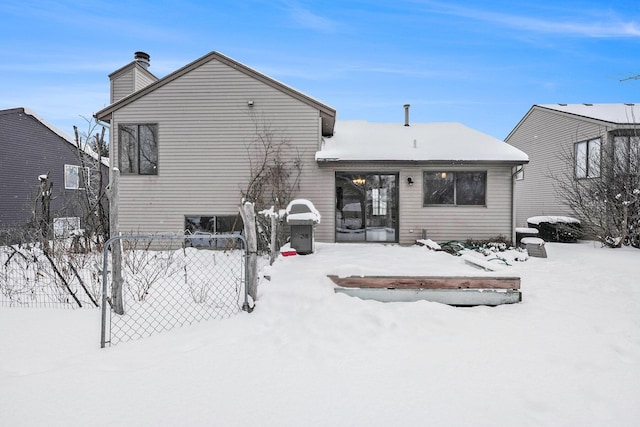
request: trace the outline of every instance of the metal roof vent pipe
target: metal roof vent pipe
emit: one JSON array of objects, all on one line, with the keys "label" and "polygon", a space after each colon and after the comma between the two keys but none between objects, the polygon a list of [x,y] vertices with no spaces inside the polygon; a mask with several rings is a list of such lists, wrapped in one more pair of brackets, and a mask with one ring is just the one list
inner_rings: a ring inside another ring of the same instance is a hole
[{"label": "metal roof vent pipe", "polygon": [[140,51],[134,53],[134,60],[145,69],[148,69],[150,65],[150,55],[144,52]]},{"label": "metal roof vent pipe", "polygon": [[410,104],[406,104],[404,105],[405,115],[405,121],[404,126],[410,126],[409,123],[409,110]]}]

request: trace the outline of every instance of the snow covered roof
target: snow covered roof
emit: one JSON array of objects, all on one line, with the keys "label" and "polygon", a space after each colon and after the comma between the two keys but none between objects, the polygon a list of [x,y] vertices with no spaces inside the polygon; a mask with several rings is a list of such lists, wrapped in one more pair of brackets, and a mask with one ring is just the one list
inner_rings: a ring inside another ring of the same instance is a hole
[{"label": "snow covered roof", "polygon": [[590,118],[618,124],[635,124],[640,123],[640,105],[632,104],[619,103],[617,104],[540,104],[539,107],[545,108]]},{"label": "snow covered roof", "polygon": [[[73,146],[77,148],[77,144],[74,138],[73,138],[68,134],[50,123],[34,111],[26,107],[21,107],[24,113],[33,117],[53,132]],[[83,152],[94,159],[98,159],[98,154],[87,144],[83,144],[84,146],[80,148]],[[109,159],[106,157],[102,157],[100,162],[104,165],[108,167],[109,165]]]},{"label": "snow covered roof", "polygon": [[415,123],[405,127],[403,123],[373,123],[365,121],[336,121],[334,135],[330,138],[325,138],[322,150],[316,153],[316,161],[392,161],[499,162],[528,163],[528,157],[524,152],[496,138],[458,123]]}]

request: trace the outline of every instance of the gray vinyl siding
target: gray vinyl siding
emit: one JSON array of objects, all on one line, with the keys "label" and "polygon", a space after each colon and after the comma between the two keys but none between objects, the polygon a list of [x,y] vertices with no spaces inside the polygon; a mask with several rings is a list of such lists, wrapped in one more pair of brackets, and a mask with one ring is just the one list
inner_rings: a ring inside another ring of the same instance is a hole
[{"label": "gray vinyl siding", "polygon": [[[485,239],[501,236],[512,239],[512,192],[511,167],[494,165],[488,166],[453,166],[445,164],[439,165],[419,165],[401,164],[389,165],[353,163],[342,163],[338,165],[319,165],[322,172],[322,195],[318,193],[319,198],[312,201],[322,215],[322,222],[316,235],[319,240],[334,242],[335,238],[335,171],[354,172],[380,172],[399,173],[399,244],[414,244],[416,240],[422,238],[422,230],[426,230],[426,237],[437,242],[445,242],[450,240]],[[423,206],[423,171],[487,171],[487,183],[486,206]],[[407,177],[412,177],[414,183],[411,187],[407,183]]]},{"label": "gray vinyl siding", "polygon": [[[158,123],[158,176],[120,175],[120,205],[119,218],[121,231],[160,232],[178,232],[184,229],[184,215],[222,215],[237,214],[241,198],[241,190],[246,187],[249,176],[249,163],[247,157],[247,145],[255,136],[256,123],[269,125],[279,139],[283,137],[289,139],[302,155],[305,165],[300,195],[310,199],[316,178],[314,157],[319,143],[319,111],[216,60],[212,60],[117,110],[113,116],[111,132],[112,164],[117,165],[118,124]],[[246,104],[250,100],[255,101],[252,109]]]},{"label": "gray vinyl siding", "polygon": [[127,96],[157,81],[150,73],[142,70],[133,63],[129,65],[111,76],[111,83],[110,88],[111,94],[110,103],[114,103]]},{"label": "gray vinyl siding", "polygon": [[49,173],[49,180],[53,182],[51,202],[52,218],[70,216],[83,216],[82,209],[78,202],[79,190],[66,190],[64,184],[64,164],[80,165],[74,146],[31,115],[24,112],[22,108],[0,111],[0,227],[16,227],[25,225],[31,220],[34,204],[38,194],[39,176]]},{"label": "gray vinyl siding", "polygon": [[140,90],[153,83],[157,80],[147,73],[142,71],[136,67],[134,70],[135,76],[133,89],[136,91]]},{"label": "gray vinyl siding", "polygon": [[135,70],[134,68],[129,68],[124,70],[111,78],[111,93],[110,102],[113,103],[125,97],[134,92],[134,82],[135,78],[134,74]]},{"label": "gray vinyl siding", "polygon": [[574,166],[570,159],[575,142],[601,137],[605,143],[607,127],[596,121],[583,119],[534,107],[526,117],[505,141],[528,154],[530,162],[524,166],[524,180],[516,180],[516,226],[523,227],[527,225],[527,218],[540,215],[558,215],[575,216],[556,191],[558,182],[567,179],[573,179]]}]

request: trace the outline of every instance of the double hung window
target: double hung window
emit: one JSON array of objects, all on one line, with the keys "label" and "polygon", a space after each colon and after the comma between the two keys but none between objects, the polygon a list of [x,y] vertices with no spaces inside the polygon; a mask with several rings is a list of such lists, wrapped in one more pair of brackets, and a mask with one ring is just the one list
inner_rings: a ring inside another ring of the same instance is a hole
[{"label": "double hung window", "polygon": [[158,128],[157,124],[127,124],[118,126],[119,133],[118,162],[121,174],[158,175]]},{"label": "double hung window", "polygon": [[460,205],[481,206],[486,205],[486,185],[487,175],[486,171],[461,172],[441,171],[426,171],[423,175],[423,206],[442,205]]},{"label": "double hung window", "polygon": [[592,178],[600,176],[601,150],[601,138],[596,138],[586,141],[579,142],[575,144],[575,177],[580,179],[583,178]]},{"label": "double hung window", "polygon": [[627,174],[638,174],[640,171],[640,136],[614,136],[614,158],[616,171]]}]

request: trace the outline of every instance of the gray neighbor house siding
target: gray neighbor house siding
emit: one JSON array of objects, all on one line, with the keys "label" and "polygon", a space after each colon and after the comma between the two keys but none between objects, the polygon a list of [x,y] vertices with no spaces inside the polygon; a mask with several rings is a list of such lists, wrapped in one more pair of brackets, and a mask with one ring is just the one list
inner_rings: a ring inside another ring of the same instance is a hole
[{"label": "gray neighbor house siding", "polygon": [[[121,98],[96,114],[97,119],[110,123],[111,164],[118,166],[119,124],[157,124],[158,144],[157,175],[120,174],[119,228],[121,232],[179,232],[185,229],[185,216],[237,215],[241,199],[241,190],[246,187],[249,177],[248,145],[256,138],[256,129],[269,128],[277,139],[285,138],[292,144],[291,156],[300,155],[304,165],[297,197],[310,200],[323,217],[315,232],[316,241],[336,242],[336,172],[377,171],[398,174],[399,222],[395,243],[412,244],[424,235],[436,241],[492,238],[499,235],[513,238],[513,178],[514,162],[498,162],[487,164],[396,162],[325,162],[316,160],[316,154],[333,135],[336,113],[334,109],[216,52],[212,52],[160,80],[149,79],[146,87]],[[424,170],[479,170],[487,172],[487,206],[423,207],[422,177]],[[406,180],[414,176],[415,184],[409,188]]]},{"label": "gray neighbor house siding", "polygon": [[637,106],[622,104],[550,104],[533,106],[504,140],[509,144],[524,151],[529,155],[530,161],[524,168],[524,179],[516,181],[515,191],[516,203],[516,226],[527,227],[527,219],[534,216],[577,216],[565,203],[557,191],[558,183],[566,179],[574,179],[574,165],[572,161],[573,150],[576,143],[601,137],[603,146],[611,143],[612,133],[634,129],[638,120],[634,117],[640,112]]},{"label": "gray neighbor house siding", "polygon": [[64,172],[65,165],[79,165],[75,145],[69,136],[65,137],[26,108],[14,108],[0,111],[0,228],[22,227],[32,220],[34,206],[38,193],[39,175],[49,174],[49,181],[53,182],[51,202],[52,218],[60,217],[81,216],[82,211],[77,201],[78,192],[84,190],[65,189]]}]

